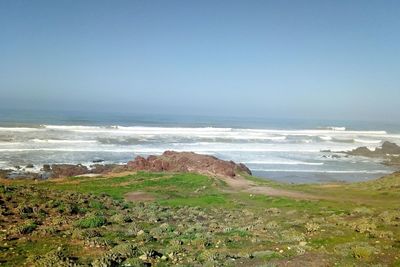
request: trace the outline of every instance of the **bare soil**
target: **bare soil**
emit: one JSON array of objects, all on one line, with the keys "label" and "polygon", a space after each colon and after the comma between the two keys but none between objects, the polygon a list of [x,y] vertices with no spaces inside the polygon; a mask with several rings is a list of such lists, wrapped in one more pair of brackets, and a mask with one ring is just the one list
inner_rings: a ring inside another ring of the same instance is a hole
[{"label": "bare soil", "polygon": [[149,193],[136,191],[137,192],[132,192],[128,193],[125,195],[125,199],[131,201],[152,201],[156,199],[150,194]]}]

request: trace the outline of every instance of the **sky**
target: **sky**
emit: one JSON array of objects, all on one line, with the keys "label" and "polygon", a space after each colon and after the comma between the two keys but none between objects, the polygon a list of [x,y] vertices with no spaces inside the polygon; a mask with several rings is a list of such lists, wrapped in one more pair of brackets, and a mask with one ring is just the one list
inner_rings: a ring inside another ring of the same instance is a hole
[{"label": "sky", "polygon": [[264,0],[174,1],[131,0],[105,1],[76,0],[38,1],[2,0],[0,4],[0,108],[97,111],[160,114],[186,114],[216,116],[282,117],[291,118],[399,120],[400,115],[400,1],[329,0],[273,1]]}]

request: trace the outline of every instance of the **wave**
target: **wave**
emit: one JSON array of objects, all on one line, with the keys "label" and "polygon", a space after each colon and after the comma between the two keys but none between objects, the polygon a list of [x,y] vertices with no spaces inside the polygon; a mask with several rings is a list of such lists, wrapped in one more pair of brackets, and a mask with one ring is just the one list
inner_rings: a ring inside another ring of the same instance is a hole
[{"label": "wave", "polygon": [[324,141],[328,141],[332,140],[332,137],[330,136],[319,136],[317,137]]},{"label": "wave", "polygon": [[49,139],[32,139],[30,140],[36,143],[52,143],[59,144],[57,143],[64,144],[87,143],[95,143],[98,141],[94,140],[67,140]]},{"label": "wave", "polygon": [[[293,135],[302,134],[300,135],[308,134],[313,136],[318,134],[329,133],[350,134],[362,134],[383,135],[388,133],[385,131],[347,131],[345,127],[329,127],[321,129],[286,130],[272,129],[259,129],[249,128],[245,129],[237,128],[202,127],[161,127],[139,126],[88,126],[78,125],[74,126],[68,125],[43,125],[44,129],[58,130],[62,130],[84,132],[104,131],[109,132],[124,132],[145,133],[167,133],[171,134],[190,133],[241,133],[245,132],[252,133],[268,133],[281,135]],[[11,128],[3,128],[7,130]],[[28,129],[34,129],[33,127]]]},{"label": "wave", "polygon": [[383,141],[381,140],[374,140],[360,139],[356,138],[355,137],[354,142],[360,143],[373,144],[379,144]]},{"label": "wave", "polygon": [[26,132],[39,131],[43,131],[43,128],[37,128],[31,127],[33,128],[21,127],[0,127],[0,131],[3,132]]},{"label": "wave", "polygon": [[340,127],[332,126],[328,126],[326,127],[322,127],[320,128],[330,130],[337,131],[346,131],[346,127]]},{"label": "wave", "polygon": [[347,173],[349,174],[354,173],[358,173],[363,174],[361,173],[370,174],[387,174],[392,173],[392,171],[386,170],[306,170],[300,169],[296,170],[276,169],[257,169],[251,168],[252,171],[269,172],[292,172],[311,173],[342,173],[346,174]]},{"label": "wave", "polygon": [[135,153],[135,151],[130,148],[123,149],[123,148],[118,149],[114,149],[94,148],[9,148],[1,149],[0,147],[0,152],[25,152],[36,151],[41,152],[39,151],[46,152],[44,151],[69,152],[106,152],[119,153],[123,152],[130,153]]},{"label": "wave", "polygon": [[4,146],[15,145],[19,145],[23,143],[20,142],[0,142],[0,146]]},{"label": "wave", "polygon": [[198,153],[203,152],[203,153],[234,152],[319,152],[319,149],[303,149],[300,151],[295,148],[227,148],[178,148],[174,147],[152,148],[134,148],[130,147],[122,148],[106,148],[102,147],[94,148],[71,147],[53,148],[45,148],[40,148],[0,148],[0,152],[11,152],[34,151],[66,151],[77,152],[81,151],[96,152],[119,152],[142,153],[162,153],[167,150],[172,150],[180,152],[194,152]]},{"label": "wave", "polygon": [[272,165],[305,165],[320,166],[325,164],[321,162],[310,162],[292,161],[245,161],[242,163],[249,164]]},{"label": "wave", "polygon": [[[348,142],[350,143],[361,140],[364,135],[368,139],[365,140],[386,139],[387,131],[348,131],[344,129],[338,130],[341,127],[328,127],[324,129],[292,130],[262,129],[254,129],[250,128],[246,129],[234,128],[202,127],[158,127],[136,126],[121,126],[117,125],[109,126],[60,125],[42,125],[42,128],[10,128],[4,127],[0,128],[3,131],[19,132],[36,131],[43,131],[40,133],[47,134],[56,135],[57,131],[61,131],[63,135],[67,135],[81,133],[93,142],[92,139],[107,138],[109,142],[105,143],[113,144],[111,137],[137,138],[140,142],[132,144],[139,144],[146,141],[153,142],[163,141],[175,143],[181,141],[176,138],[184,138],[186,143],[199,139],[209,139],[215,141],[231,142],[244,140],[248,141],[283,142],[298,142],[298,139],[304,137],[302,143],[312,143],[319,140],[338,142]],[[68,141],[49,141],[57,139],[53,137],[46,143],[68,143]],[[37,137],[37,139],[42,140],[48,139],[45,137]],[[124,144],[119,140],[114,144]],[[36,140],[33,142],[42,142]],[[168,140],[171,138],[176,140]],[[371,141],[372,144],[376,143]]]}]

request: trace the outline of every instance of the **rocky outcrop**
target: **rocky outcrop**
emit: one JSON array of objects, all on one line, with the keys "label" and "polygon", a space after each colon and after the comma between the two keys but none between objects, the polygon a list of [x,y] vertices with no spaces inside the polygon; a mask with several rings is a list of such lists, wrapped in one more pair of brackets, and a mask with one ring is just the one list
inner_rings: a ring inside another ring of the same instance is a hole
[{"label": "rocky outcrop", "polygon": [[382,146],[377,148],[374,150],[370,150],[369,148],[365,147],[360,147],[348,152],[342,152],[348,154],[346,155],[358,156],[378,158],[382,159],[382,163],[385,165],[397,168],[400,168],[400,146],[395,143],[389,142],[390,141],[385,141],[382,145]]},{"label": "rocky outcrop", "polygon": [[90,173],[95,174],[103,174],[115,172],[120,172],[123,170],[119,171],[119,170],[122,166],[122,170],[124,165],[112,164],[96,164],[90,166]]},{"label": "rocky outcrop", "polygon": [[243,164],[237,164],[232,161],[227,161],[221,160],[213,156],[202,155],[191,152],[183,152],[167,151],[159,156],[150,156],[146,158],[139,156],[135,158],[135,160],[127,163],[128,169],[137,171],[139,170],[154,171],[161,172],[159,171],[180,172],[196,172],[202,174],[223,177],[234,177],[243,173],[251,175],[251,171]]},{"label": "rocky outcrop", "polygon": [[374,150],[371,150],[366,147],[360,147],[346,153],[350,155],[360,156],[371,157],[383,157],[393,155],[400,155],[400,147],[396,144],[391,142],[385,141],[379,149],[379,147]]},{"label": "rocky outcrop", "polygon": [[198,154],[191,152],[181,152],[167,151],[158,157],[153,155],[146,158],[139,156],[134,160],[122,165],[118,164],[94,164],[89,167],[79,164],[44,164],[39,173],[23,169],[21,170],[0,170],[0,178],[13,179],[42,179],[55,178],[70,177],[89,174],[98,174],[119,173],[129,171],[141,171],[139,170],[162,172],[162,171],[175,172],[195,172],[206,175],[222,177],[234,177],[242,173],[251,175],[251,171],[243,164],[237,164],[232,161],[224,161],[212,156]]},{"label": "rocky outcrop", "polygon": [[51,165],[51,177],[53,178],[68,177],[80,175],[90,173],[89,169],[85,166],[80,164],[75,165],[71,164],[55,164]]},{"label": "rocky outcrop", "polygon": [[0,170],[0,179],[7,179],[9,175],[12,171],[13,170]]}]

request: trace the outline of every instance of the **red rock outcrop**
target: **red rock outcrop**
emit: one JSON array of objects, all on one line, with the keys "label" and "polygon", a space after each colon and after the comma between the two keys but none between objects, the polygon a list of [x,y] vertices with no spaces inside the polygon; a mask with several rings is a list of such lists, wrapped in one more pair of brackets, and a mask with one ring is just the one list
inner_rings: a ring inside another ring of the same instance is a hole
[{"label": "red rock outcrop", "polygon": [[206,175],[210,175],[224,177],[234,177],[242,173],[251,174],[251,171],[243,164],[237,164],[232,161],[227,161],[221,160],[213,156],[196,154],[192,152],[185,152],[165,151],[161,156],[149,156],[147,159],[140,156],[136,157],[135,160],[127,163],[128,169],[137,171],[140,170],[154,171],[161,172],[159,171],[182,172],[195,172]]}]

